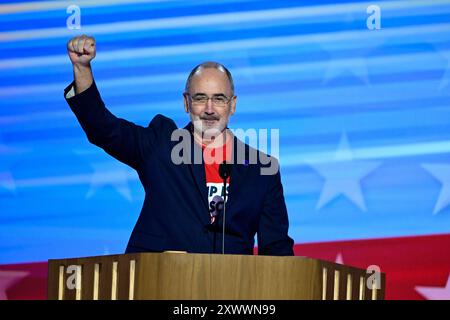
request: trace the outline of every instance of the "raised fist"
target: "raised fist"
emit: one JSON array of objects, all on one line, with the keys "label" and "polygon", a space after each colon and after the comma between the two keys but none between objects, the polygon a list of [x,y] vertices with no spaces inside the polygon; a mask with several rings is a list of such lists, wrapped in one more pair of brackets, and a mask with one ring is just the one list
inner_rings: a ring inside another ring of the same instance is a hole
[{"label": "raised fist", "polygon": [[90,62],[96,55],[96,47],[94,38],[86,35],[82,35],[73,38],[67,42],[67,46],[68,54],[73,65],[84,66],[89,66]]}]

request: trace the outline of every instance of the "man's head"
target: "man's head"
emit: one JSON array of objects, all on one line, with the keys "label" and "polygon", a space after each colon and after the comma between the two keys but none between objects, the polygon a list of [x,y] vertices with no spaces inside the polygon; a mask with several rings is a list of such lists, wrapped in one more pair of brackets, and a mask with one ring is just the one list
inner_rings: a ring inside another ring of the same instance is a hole
[{"label": "man's head", "polygon": [[187,80],[184,95],[184,107],[186,112],[189,113],[192,124],[193,123],[195,131],[208,140],[212,136],[216,137],[226,128],[229,121],[229,117],[234,114],[236,105],[236,97],[234,94],[234,86],[231,74],[223,65],[215,62],[205,62],[193,68]]}]

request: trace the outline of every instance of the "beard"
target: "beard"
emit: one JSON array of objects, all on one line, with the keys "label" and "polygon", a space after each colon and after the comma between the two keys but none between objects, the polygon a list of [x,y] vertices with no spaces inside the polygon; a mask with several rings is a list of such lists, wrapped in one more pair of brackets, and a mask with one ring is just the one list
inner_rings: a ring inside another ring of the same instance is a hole
[{"label": "beard", "polygon": [[191,122],[192,122],[195,132],[199,135],[204,139],[209,140],[214,140],[214,138],[218,136],[226,129],[227,123],[226,119],[213,115],[204,115],[196,116],[190,113]]}]

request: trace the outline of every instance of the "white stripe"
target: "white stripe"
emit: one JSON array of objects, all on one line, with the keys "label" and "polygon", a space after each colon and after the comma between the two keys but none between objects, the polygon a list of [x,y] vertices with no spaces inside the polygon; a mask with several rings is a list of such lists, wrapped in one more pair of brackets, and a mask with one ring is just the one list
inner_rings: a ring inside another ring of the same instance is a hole
[{"label": "white stripe", "polygon": [[[145,48],[109,51],[98,54],[97,60],[99,63],[121,59],[150,58],[186,55],[191,54],[193,55],[208,52],[223,52],[237,50],[241,50],[285,46],[296,46],[304,44],[319,44],[323,42],[356,41],[367,38],[367,30],[362,30],[358,31],[354,31],[314,34],[308,35],[277,37],[213,42],[198,44],[193,44]],[[436,24],[432,25],[394,28],[371,33],[371,39],[383,39],[389,37],[405,37],[413,35],[417,37],[424,34],[450,32],[450,24]],[[67,55],[55,55],[51,56],[0,60],[0,69],[12,69],[37,66],[38,67],[62,64],[70,64]]]},{"label": "white stripe", "polygon": [[[36,187],[51,186],[68,185],[91,184],[92,182],[93,172],[88,174],[69,175],[59,176],[44,177],[25,179],[19,180],[15,180],[16,187]],[[100,175],[102,179],[97,181],[101,184],[102,183],[124,182],[124,170],[115,171],[111,170]],[[126,171],[126,177],[127,181],[138,181],[139,179],[137,175],[134,171]],[[99,175],[97,172],[97,178]]]},{"label": "white stripe", "polygon": [[[32,12],[65,9],[70,5],[74,4],[84,8],[93,7],[112,6],[132,4],[171,2],[178,2],[186,5],[185,1],[162,0],[91,0],[78,0],[76,1],[40,1],[6,4],[0,5],[0,14],[7,14],[25,12]],[[408,7],[436,6],[448,4],[449,0],[435,0],[433,1],[400,1],[382,2],[378,4],[387,9],[399,9],[407,6]],[[359,4],[367,7],[375,3],[371,2],[367,2],[365,3],[348,3],[337,5],[326,5],[309,7],[314,12],[325,10],[330,11],[335,11],[343,7],[346,11],[354,9],[355,5]]]},{"label": "white stripe", "polygon": [[24,12],[33,12],[53,10],[64,9],[71,5],[77,5],[84,8],[92,7],[105,6],[112,6],[128,4],[152,3],[165,2],[170,2],[170,0],[107,0],[109,1],[101,0],[79,0],[75,1],[46,1],[26,2],[0,5],[0,14],[8,14]]},{"label": "white stripe", "polygon": [[[387,158],[411,156],[448,153],[450,152],[450,140],[444,141],[437,141],[425,143],[411,144],[405,144],[388,146],[352,149],[353,160],[364,159],[383,159]],[[17,187],[34,187],[57,186],[61,186],[85,184],[90,184],[92,180],[92,173],[87,174],[71,175],[45,177],[17,180],[15,182]],[[303,154],[297,153],[280,157],[280,163],[282,167],[293,166],[299,166],[307,164],[326,162],[330,162],[334,155],[335,149],[331,152],[323,152],[307,154]],[[112,171],[105,174],[105,183],[111,183],[117,180],[123,181],[123,171],[117,172]],[[127,172],[127,180],[134,181],[140,180],[135,172]]]},{"label": "white stripe", "polygon": [[[233,69],[234,78],[247,75],[256,76],[261,76],[289,74],[298,74],[298,79],[311,79],[323,77],[323,68],[330,62],[326,61],[316,61],[309,63],[281,64],[277,65],[265,65],[261,66],[237,68]],[[175,73],[169,74],[115,78],[101,81],[102,88],[112,88],[110,87],[122,88],[124,84],[137,86],[138,85],[159,85],[155,90],[160,90],[160,86],[164,83],[168,83],[172,84],[177,83],[184,82],[187,76],[185,73]],[[404,61],[417,62],[431,60],[437,54],[433,53],[419,53],[415,54],[408,54],[370,57],[366,58],[368,64],[374,67],[375,70],[373,74],[390,74],[392,70],[391,66],[397,64],[404,66]],[[26,94],[44,94],[59,91],[66,85],[58,82],[49,84],[37,85],[11,86],[9,87],[5,86],[0,88],[0,97],[20,96]],[[348,59],[337,59],[332,61],[342,68],[346,67],[351,67],[361,57]],[[424,70],[424,64],[412,64],[404,71],[411,72],[415,70]],[[311,77],[310,71],[317,71],[316,77]],[[450,54],[450,50],[446,51],[440,51],[440,54]],[[0,116],[0,124],[4,120]],[[149,87],[149,92],[154,90]],[[429,69],[433,66],[428,64]],[[255,79],[256,83],[259,80]]]},{"label": "white stripe", "polygon": [[[443,141],[436,141],[424,143],[395,145],[378,147],[354,148],[351,149],[353,160],[384,159],[389,158],[415,156],[425,155],[450,153],[450,140]],[[328,163],[333,161],[335,150],[327,152],[308,153],[303,154],[296,152],[289,152],[287,148],[283,153],[290,153],[290,155],[280,156],[280,164],[283,166],[298,166],[307,164],[322,163]]]},{"label": "white stripe", "polygon": [[[368,6],[373,3],[354,3],[334,5],[326,5],[307,7],[297,7],[289,8],[251,11],[177,17],[171,18],[151,19],[135,21],[130,21],[82,26],[82,32],[86,34],[98,35],[103,34],[116,34],[120,32],[134,32],[148,30],[155,30],[207,26],[225,24],[237,24],[249,22],[263,21],[267,21],[309,17],[314,16],[322,16],[355,13],[365,13]],[[0,42],[9,41],[50,38],[61,37],[69,37],[80,33],[80,30],[71,30],[65,27],[58,28],[35,29],[5,32],[0,32]],[[450,0],[443,0],[441,1],[400,1],[384,2],[380,3],[383,10],[393,10],[405,8],[410,9],[414,7],[431,6],[444,3],[450,3]],[[408,12],[402,12],[405,16]]]}]

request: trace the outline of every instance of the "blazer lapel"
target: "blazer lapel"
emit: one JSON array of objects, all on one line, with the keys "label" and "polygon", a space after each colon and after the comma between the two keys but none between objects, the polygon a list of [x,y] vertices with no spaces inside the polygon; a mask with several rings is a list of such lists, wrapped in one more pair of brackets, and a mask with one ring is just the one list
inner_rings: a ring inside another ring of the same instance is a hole
[{"label": "blazer lapel", "polygon": [[[249,167],[248,158],[248,150],[247,146],[234,136],[233,151],[233,162],[230,179],[230,184],[228,197],[227,204],[227,209],[233,206],[234,203],[239,200],[240,192],[239,192],[243,184],[245,184],[245,179],[248,172]],[[239,150],[245,150],[245,155],[238,155],[237,152]]]},{"label": "blazer lapel", "polygon": [[[196,152],[202,155],[201,147],[196,144],[192,134],[190,134],[191,142],[190,140],[191,155],[190,164],[188,165],[197,189],[200,194],[201,200],[206,211],[197,213],[203,222],[208,222],[209,220],[208,190],[206,183],[206,177],[203,160],[203,156],[196,157],[200,159],[195,159],[194,155]],[[192,124],[190,123],[183,129],[185,129],[192,133]],[[199,163],[195,163],[194,159],[199,161]]]}]

